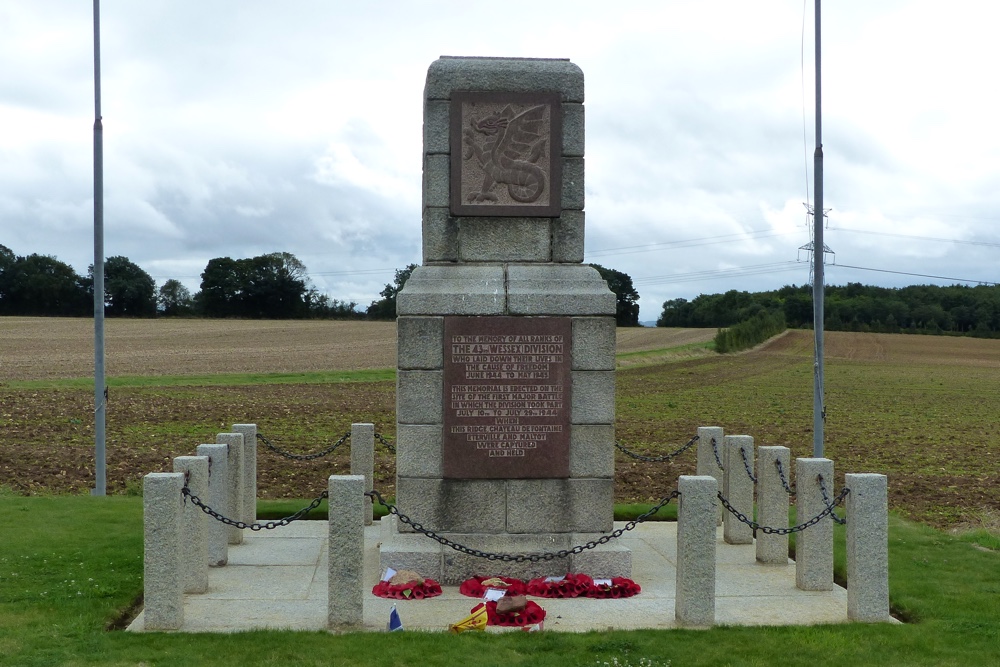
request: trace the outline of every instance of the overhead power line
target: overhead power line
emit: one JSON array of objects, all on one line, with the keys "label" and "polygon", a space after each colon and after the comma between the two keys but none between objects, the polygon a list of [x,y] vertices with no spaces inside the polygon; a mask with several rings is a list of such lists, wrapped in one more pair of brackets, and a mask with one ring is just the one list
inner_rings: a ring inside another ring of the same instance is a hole
[{"label": "overhead power line", "polygon": [[1000,248],[1000,243],[983,241],[970,241],[955,239],[932,237],[876,231],[839,227],[833,227],[832,231],[843,231],[853,233],[900,238],[904,238],[927,241],[959,244],[986,247],[995,247]]},{"label": "overhead power line", "polygon": [[760,229],[730,234],[682,240],[661,242],[632,246],[596,250],[587,252],[587,258],[640,253],[661,250],[666,250],[701,246],[775,237],[799,233],[796,231],[782,232],[771,229]]},{"label": "overhead power line", "polygon": [[780,262],[723,269],[709,270],[660,276],[656,276],[634,279],[633,284],[637,286],[647,286],[651,285],[706,281],[724,278],[728,278],[779,273],[800,270],[801,264],[792,260]]},{"label": "overhead power line", "polygon": [[868,271],[929,278],[959,282],[980,284],[985,285],[996,285],[1000,284],[995,282],[935,275],[872,268],[840,264],[837,264],[833,267],[841,268],[845,268]]}]

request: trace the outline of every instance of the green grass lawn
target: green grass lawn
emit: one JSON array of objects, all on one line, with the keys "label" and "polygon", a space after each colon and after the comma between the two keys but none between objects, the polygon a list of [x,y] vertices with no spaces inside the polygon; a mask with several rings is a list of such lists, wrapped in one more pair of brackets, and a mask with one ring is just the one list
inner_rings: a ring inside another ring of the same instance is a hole
[{"label": "green grass lawn", "polygon": [[[639,665],[642,658],[656,665],[991,665],[1000,663],[1000,552],[988,548],[995,536],[955,536],[894,516],[890,520],[890,592],[893,609],[909,622],[903,626],[851,624],[807,627],[720,627],[709,630],[685,630],[585,633],[515,633],[503,635],[415,633],[364,633],[336,636],[325,633],[253,632],[232,635],[136,634],[105,630],[142,590],[142,507],[140,497],[27,497],[0,495],[0,664],[21,666],[62,665],[350,665],[384,667],[403,665],[502,667],[513,665],[603,665],[617,658],[620,665]],[[843,528],[836,531],[838,577],[844,577]],[[622,516],[643,508],[618,508]]]}]

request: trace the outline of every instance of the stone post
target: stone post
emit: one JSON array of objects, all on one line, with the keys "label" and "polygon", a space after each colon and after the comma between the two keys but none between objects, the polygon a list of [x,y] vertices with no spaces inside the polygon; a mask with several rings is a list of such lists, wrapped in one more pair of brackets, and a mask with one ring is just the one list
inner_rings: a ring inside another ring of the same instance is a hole
[{"label": "stone post", "polygon": [[679,624],[687,626],[706,626],[714,624],[715,614],[716,544],[715,510],[717,502],[717,482],[712,476],[685,476],[681,475],[678,486],[680,493],[677,532],[677,556],[675,618]]},{"label": "stone post", "polygon": [[[833,520],[828,518],[796,534],[796,585],[800,590],[818,591],[833,590]],[[822,475],[832,500],[834,467],[833,461],[825,458],[797,458],[796,466],[797,523],[802,523],[818,515],[826,508],[818,481],[818,476]]]},{"label": "stone post", "polygon": [[[757,485],[757,501],[758,523],[762,526],[777,528],[784,528],[788,526],[789,497],[781,482],[775,462],[780,461],[786,476],[790,470],[790,451],[787,447],[775,446],[762,446],[758,448]],[[769,534],[759,531],[756,541],[756,561],[766,564],[788,565],[788,535]]]},{"label": "stone post", "polygon": [[[364,477],[365,491],[373,490],[374,454],[374,424],[368,423],[354,423],[351,427],[350,471],[352,475],[360,475]],[[373,505],[366,497],[365,508],[365,525],[371,525],[373,520]]]},{"label": "stone post", "polygon": [[181,490],[184,484],[184,475],[180,473],[150,473],[145,476],[143,490],[144,526],[144,629],[149,630],[177,630],[183,625],[183,574],[181,570],[181,533],[183,502]]},{"label": "stone post", "polygon": [[[209,461],[208,491],[202,501],[217,512],[225,516],[228,511],[228,446],[223,444],[200,444],[196,451],[198,455],[207,457]],[[208,563],[210,567],[218,567],[225,566],[228,561],[228,543],[229,527],[218,521],[210,518],[208,529]]]},{"label": "stone post", "polygon": [[[208,588],[208,523],[210,519],[201,509],[190,502],[186,502],[183,509],[182,528],[183,537],[181,558],[184,575],[184,593],[205,593]],[[185,484],[192,494],[202,499],[206,497],[208,490],[209,466],[208,458],[204,456],[181,456],[173,459],[173,471],[185,475]]]},{"label": "stone post", "polygon": [[329,521],[328,628],[332,630],[355,628],[363,624],[364,566],[364,507],[368,499],[364,496],[365,482],[363,475],[335,476],[329,476],[328,486],[329,498]]},{"label": "stone post", "polygon": [[847,518],[847,536],[848,618],[853,621],[870,622],[889,622],[887,479],[885,475],[875,474],[850,474],[845,475],[845,485],[850,491],[846,498]]},{"label": "stone post", "polygon": [[[752,472],[754,464],[754,448],[752,436],[742,435],[724,436],[723,444],[724,450],[724,486],[723,495],[735,509],[752,519],[753,515],[754,484],[747,473],[740,451],[745,455]],[[752,544],[754,539],[753,529],[727,510],[724,514],[724,541],[729,544]]]},{"label": "stone post", "polygon": [[[724,436],[723,427],[712,426],[710,427],[699,427],[696,432],[699,437],[697,448],[697,475],[702,476],[708,475],[715,478],[719,489],[724,488],[723,469],[721,465]],[[724,508],[716,498],[716,525],[722,525]],[[718,459],[715,457],[718,452]]]},{"label": "stone post", "polygon": [[[236,521],[241,521],[243,517],[243,482],[244,440],[243,435],[238,433],[219,433],[216,437],[216,443],[227,445],[228,471],[228,512],[226,516]],[[228,543],[234,545],[241,544],[243,540],[243,532],[240,528],[228,526]]]},{"label": "stone post", "polygon": [[256,522],[257,480],[257,424],[232,424],[231,432],[242,434],[244,443],[243,472],[243,522],[250,524]]}]

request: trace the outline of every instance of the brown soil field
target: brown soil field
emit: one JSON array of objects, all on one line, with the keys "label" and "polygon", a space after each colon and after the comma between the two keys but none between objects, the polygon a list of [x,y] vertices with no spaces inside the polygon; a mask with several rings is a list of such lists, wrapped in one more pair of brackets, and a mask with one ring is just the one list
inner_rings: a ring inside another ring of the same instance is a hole
[{"label": "brown soil field", "polygon": [[[162,375],[198,375],[228,373],[281,373],[394,368],[396,363],[396,325],[392,322],[313,321],[269,321],[178,319],[145,320],[107,319],[105,329],[105,364],[107,377]],[[0,381],[92,377],[94,372],[94,320],[77,318],[0,317]],[[618,353],[654,351],[713,339],[715,329],[624,328],[618,331]]]},{"label": "brown soil field", "polygon": [[[1000,511],[1000,340],[831,332],[826,337],[827,456],[836,462],[838,486],[845,472],[881,472],[889,475],[892,507],[932,525],[973,524]],[[253,422],[277,445],[303,454],[324,448],[349,430],[351,422],[370,422],[392,442],[395,437],[395,385],[391,381],[201,386],[195,384],[112,387],[107,415],[108,489],[113,494],[137,489],[144,473],[169,469],[171,457],[189,454],[234,422]],[[616,435],[624,446],[644,454],[666,454],[686,442],[698,426],[719,424],[729,433],[753,434],[757,445],[789,445],[793,457],[812,454],[812,332],[791,331],[748,353],[676,359],[639,365],[618,371]],[[92,320],[0,318],[0,488],[17,493],[85,493],[94,478],[93,391],[60,385],[57,379],[92,375]],[[107,321],[108,377],[202,375],[218,373],[285,373],[394,367],[395,327],[392,323],[202,321],[198,320]],[[347,451],[310,462],[290,461],[260,447],[260,496],[314,498],[328,474],[348,470]],[[662,464],[645,463],[616,452],[616,501],[656,501],[674,489],[677,475],[695,472],[691,452]],[[643,353],[711,339],[715,330],[619,329],[619,353]],[[392,494],[395,458],[378,448],[376,487]],[[53,384],[17,388],[6,381],[45,379]]]}]

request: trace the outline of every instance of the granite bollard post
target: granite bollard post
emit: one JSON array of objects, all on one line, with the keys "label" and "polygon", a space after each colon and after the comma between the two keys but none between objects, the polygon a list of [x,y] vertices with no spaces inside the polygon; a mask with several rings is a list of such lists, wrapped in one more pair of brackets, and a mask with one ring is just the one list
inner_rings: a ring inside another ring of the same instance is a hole
[{"label": "granite bollard post", "polygon": [[[182,566],[184,574],[184,593],[205,593],[208,588],[208,524],[209,518],[201,509],[190,502],[186,502],[183,509],[182,528]],[[185,474],[185,484],[193,495],[203,498],[208,492],[209,462],[206,456],[181,456],[173,459],[173,468],[175,473]]]},{"label": "granite bollard post", "polygon": [[[699,438],[697,448],[697,475],[702,476],[708,475],[715,478],[719,489],[724,488],[723,481],[723,469],[720,464],[722,457],[722,444],[724,440],[723,427],[711,426],[709,427],[699,427],[696,432]],[[724,508],[716,498],[716,525],[722,525]]]},{"label": "granite bollard post", "polygon": [[678,486],[680,493],[677,532],[677,555],[675,617],[678,623],[687,626],[706,626],[714,624],[715,616],[716,557],[716,536],[715,513],[718,484],[713,476],[687,476],[681,475]]},{"label": "granite bollard post", "polygon": [[[217,512],[226,516],[228,509],[228,446],[223,444],[201,444],[196,448],[196,453],[209,459],[208,491],[202,501]],[[226,565],[228,561],[228,543],[229,527],[218,521],[211,519],[208,528],[208,563],[210,567],[220,567]]]},{"label": "granite bollard post", "polygon": [[333,476],[329,477],[328,485],[329,501],[329,521],[328,628],[332,630],[354,628],[363,625],[364,563],[364,505],[368,499],[365,495],[365,481],[363,475]]},{"label": "granite bollard post", "polygon": [[[354,423],[351,427],[351,437],[350,470],[352,475],[360,475],[364,476],[365,491],[373,490],[374,454],[374,424],[368,423]],[[373,505],[366,497],[364,525],[371,525],[373,521]]]},{"label": "granite bollard post", "polygon": [[[742,435],[724,436],[724,487],[723,494],[733,508],[752,519],[753,515],[754,484],[747,473],[743,460],[744,455],[752,472],[754,464],[754,448],[752,436]],[[725,542],[729,544],[752,544],[754,539],[753,529],[735,516],[732,512],[726,511],[723,520]]]},{"label": "granite bollard post", "polygon": [[[236,433],[219,433],[216,437],[217,444],[227,444],[228,472],[228,512],[227,516],[235,521],[243,521],[243,481],[244,439],[242,434]],[[243,530],[234,526],[228,526],[228,543],[234,545],[241,544],[243,540]]]},{"label": "granite bollard post", "polygon": [[183,574],[181,570],[181,535],[184,475],[180,473],[151,473],[144,476],[143,495],[144,519],[144,630],[177,630],[183,625]]},{"label": "granite bollard post", "polygon": [[257,482],[257,424],[232,424],[231,432],[242,434],[244,444],[243,453],[243,516],[242,520],[250,525],[256,521]]},{"label": "granite bollard post", "polygon": [[[833,590],[833,520],[828,518],[796,534],[796,585],[800,590],[819,591]],[[818,479],[821,475],[828,491],[832,495],[834,468],[833,461],[825,458],[797,458],[796,463],[797,522],[802,523],[818,515],[826,509]]]},{"label": "granite bollard post", "polygon": [[[778,472],[776,462],[780,460],[783,471],[790,471],[790,451],[787,447],[775,446],[762,446],[758,448],[757,485],[757,501],[758,523],[763,526],[778,528],[784,528],[788,526],[789,499]],[[770,534],[760,531],[756,540],[756,562],[767,564],[788,565],[788,535]]]},{"label": "granite bollard post", "polygon": [[853,621],[870,622],[889,622],[887,479],[885,475],[862,473],[852,474],[845,474],[845,485],[850,491],[846,498],[847,518],[847,568],[848,618]]}]

